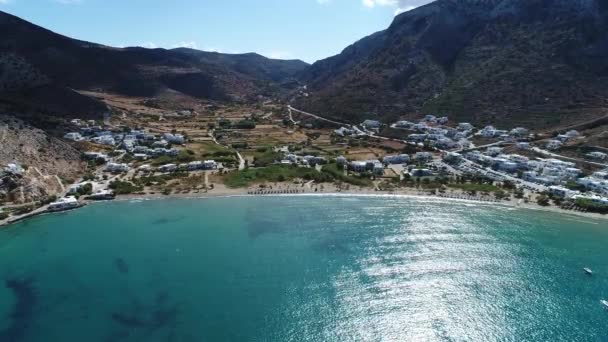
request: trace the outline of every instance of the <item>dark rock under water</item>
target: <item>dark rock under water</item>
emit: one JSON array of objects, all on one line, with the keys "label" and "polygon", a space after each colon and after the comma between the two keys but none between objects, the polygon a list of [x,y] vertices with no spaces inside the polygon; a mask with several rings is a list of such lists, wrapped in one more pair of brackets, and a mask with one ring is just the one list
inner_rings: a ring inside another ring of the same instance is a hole
[{"label": "dark rock under water", "polygon": [[35,306],[37,301],[37,297],[33,285],[33,278],[26,278],[24,279],[9,279],[5,281],[5,286],[12,291],[16,299],[16,301],[9,317],[11,321],[10,325],[4,330],[0,331],[0,342],[15,342],[23,339],[30,325],[34,311]]},{"label": "dark rock under water", "polygon": [[116,258],[114,261],[114,265],[118,271],[122,274],[127,274],[129,271],[129,267],[126,261],[122,258]]}]

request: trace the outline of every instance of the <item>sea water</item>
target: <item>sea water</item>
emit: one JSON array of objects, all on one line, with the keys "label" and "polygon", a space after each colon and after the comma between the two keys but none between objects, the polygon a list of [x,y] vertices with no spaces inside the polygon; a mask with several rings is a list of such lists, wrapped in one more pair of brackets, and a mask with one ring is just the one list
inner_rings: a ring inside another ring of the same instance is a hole
[{"label": "sea water", "polygon": [[[104,203],[91,205],[76,211],[33,218],[0,230],[0,341],[462,341],[608,341],[608,314],[599,301],[608,297],[608,221],[587,219],[544,212],[464,202],[422,198],[289,196],[248,198],[242,197],[189,200],[177,199]],[[596,274],[588,277],[581,268],[590,266]]]}]

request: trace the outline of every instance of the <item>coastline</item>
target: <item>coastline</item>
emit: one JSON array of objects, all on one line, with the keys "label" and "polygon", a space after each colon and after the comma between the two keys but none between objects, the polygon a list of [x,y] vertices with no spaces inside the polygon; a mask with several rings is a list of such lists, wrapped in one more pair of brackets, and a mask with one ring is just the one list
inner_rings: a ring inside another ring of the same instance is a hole
[{"label": "coastline", "polygon": [[[596,213],[582,212],[562,209],[554,206],[543,206],[532,202],[526,203],[522,200],[515,199],[498,201],[479,199],[464,195],[447,195],[441,196],[413,189],[400,189],[396,191],[377,191],[369,189],[322,191],[311,191],[312,189],[304,190],[298,193],[281,193],[282,190],[268,190],[266,194],[252,193],[260,191],[258,189],[242,188],[233,189],[222,186],[208,192],[194,193],[192,192],[166,195],[158,193],[118,195],[114,201],[149,200],[225,198],[234,197],[266,197],[289,196],[302,196],[319,197],[326,196],[345,197],[349,196],[356,197],[410,198],[428,199],[455,202],[476,203],[491,206],[497,206],[557,213],[563,215],[599,219],[608,219],[608,215],[604,215]],[[55,212],[49,212],[45,206],[28,213],[0,221],[0,229],[30,218],[46,214],[51,214]],[[86,201],[78,207],[67,211],[77,210],[89,204],[108,201]]]}]

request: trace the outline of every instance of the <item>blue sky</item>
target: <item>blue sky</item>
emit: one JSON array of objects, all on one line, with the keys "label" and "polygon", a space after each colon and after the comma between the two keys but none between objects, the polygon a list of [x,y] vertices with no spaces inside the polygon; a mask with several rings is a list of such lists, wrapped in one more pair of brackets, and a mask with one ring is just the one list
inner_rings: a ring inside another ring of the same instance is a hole
[{"label": "blue sky", "polygon": [[0,0],[0,9],[54,31],[75,38],[115,46],[175,47],[180,46],[231,53],[257,52],[272,58],[297,58],[311,62],[339,53],[343,48],[365,36],[388,27],[396,13],[426,3],[430,0]]}]

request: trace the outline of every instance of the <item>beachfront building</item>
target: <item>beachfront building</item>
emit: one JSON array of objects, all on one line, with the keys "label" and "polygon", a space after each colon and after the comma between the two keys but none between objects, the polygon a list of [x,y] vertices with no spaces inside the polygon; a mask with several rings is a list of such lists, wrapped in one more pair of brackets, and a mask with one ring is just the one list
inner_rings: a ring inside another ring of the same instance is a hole
[{"label": "beachfront building", "polygon": [[354,172],[358,173],[371,172],[377,175],[383,175],[384,171],[384,165],[378,160],[368,160],[364,161],[353,161],[348,164],[348,169]]},{"label": "beachfront building", "polygon": [[363,173],[367,171],[367,162],[363,161],[351,161],[348,166],[349,170],[350,170],[357,173]]},{"label": "beachfront building", "polygon": [[588,190],[602,194],[608,194],[608,181],[592,177],[585,177],[577,180],[576,182],[580,185],[584,186]]},{"label": "beachfront building", "polygon": [[553,195],[558,197],[567,199],[571,198],[576,195],[580,194],[580,192],[578,191],[571,190],[567,188],[560,186],[550,186],[548,189],[549,193]]},{"label": "beachfront building", "polygon": [[336,163],[338,166],[345,167],[343,166],[347,165],[348,161],[344,156],[340,156],[336,158]]},{"label": "beachfront building", "polygon": [[586,200],[590,201],[595,204],[600,205],[608,205],[608,198],[593,194],[578,194],[580,195],[575,195],[571,198],[576,201],[576,200],[582,199],[580,200]]},{"label": "beachfront building", "polygon": [[410,160],[410,156],[406,154],[402,154],[398,155],[393,155],[385,156],[382,161],[386,164],[404,164],[409,162]]},{"label": "beachfront building", "polygon": [[94,193],[90,195],[87,199],[98,201],[107,200],[111,200],[115,198],[115,193],[111,190],[99,190]]},{"label": "beachfront building", "polygon": [[415,168],[410,171],[409,172],[410,176],[417,177],[428,177],[433,176],[433,172],[431,170],[422,168]]},{"label": "beachfront building", "polygon": [[77,207],[78,207],[78,200],[73,196],[70,196],[59,199],[58,201],[50,203],[48,207],[48,210],[53,211],[57,211],[73,209]]}]

